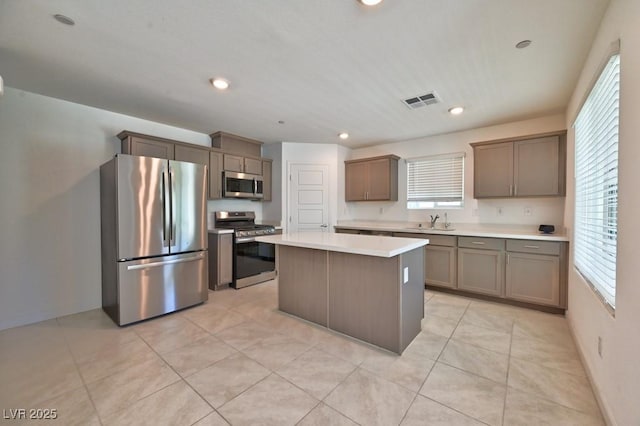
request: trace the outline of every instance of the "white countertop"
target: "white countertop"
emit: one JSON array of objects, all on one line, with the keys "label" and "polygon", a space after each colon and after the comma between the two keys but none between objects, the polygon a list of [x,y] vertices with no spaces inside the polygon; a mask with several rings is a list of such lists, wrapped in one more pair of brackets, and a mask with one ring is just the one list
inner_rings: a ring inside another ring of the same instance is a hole
[{"label": "white countertop", "polygon": [[347,253],[383,257],[393,257],[401,254],[424,246],[428,243],[428,239],[403,238],[395,237],[343,234],[316,232],[307,232],[303,233],[296,233],[277,235],[263,236],[255,237],[256,241],[289,246]]},{"label": "white countertop", "polygon": [[560,231],[552,234],[543,234],[538,231],[536,225],[510,225],[488,224],[452,224],[453,230],[443,230],[440,223],[436,229],[430,229],[427,223],[420,227],[418,223],[412,222],[389,222],[357,220],[352,220],[348,221],[339,221],[336,228],[378,231],[403,232],[409,233],[483,237],[538,240],[549,241],[569,241],[569,237]]}]

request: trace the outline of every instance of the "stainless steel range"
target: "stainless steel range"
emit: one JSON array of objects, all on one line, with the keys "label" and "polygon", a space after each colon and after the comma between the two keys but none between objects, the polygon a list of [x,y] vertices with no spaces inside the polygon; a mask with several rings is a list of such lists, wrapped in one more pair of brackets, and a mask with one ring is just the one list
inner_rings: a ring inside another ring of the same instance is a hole
[{"label": "stainless steel range", "polygon": [[275,233],[275,227],[268,225],[261,225],[255,224],[255,213],[238,211],[234,212],[224,211],[216,211],[214,227],[234,230],[233,255],[233,279],[232,286],[237,289],[270,280],[276,277],[275,264],[275,245],[255,241],[255,237],[259,235],[267,235]]}]

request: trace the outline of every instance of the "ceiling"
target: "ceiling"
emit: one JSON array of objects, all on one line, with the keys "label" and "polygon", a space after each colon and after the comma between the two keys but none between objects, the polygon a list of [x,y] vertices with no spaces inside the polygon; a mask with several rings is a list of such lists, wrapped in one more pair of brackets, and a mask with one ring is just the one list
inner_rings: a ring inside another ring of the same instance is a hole
[{"label": "ceiling", "polygon": [[[221,130],[264,141],[338,143],[353,147],[398,141],[524,119],[564,111],[609,0],[388,0],[370,9],[353,0],[161,0],[1,0],[0,5],[0,72],[7,86],[205,133]],[[442,102],[411,111],[401,100],[434,91]],[[212,88],[208,79],[217,76],[227,77],[232,85],[225,93]],[[53,19],[53,14],[63,14],[75,20],[75,26],[66,26]],[[461,116],[452,116],[446,111],[456,104],[467,108]],[[527,38],[533,41],[527,49],[516,49],[514,44]],[[352,136],[341,142],[336,135],[344,130]]]}]

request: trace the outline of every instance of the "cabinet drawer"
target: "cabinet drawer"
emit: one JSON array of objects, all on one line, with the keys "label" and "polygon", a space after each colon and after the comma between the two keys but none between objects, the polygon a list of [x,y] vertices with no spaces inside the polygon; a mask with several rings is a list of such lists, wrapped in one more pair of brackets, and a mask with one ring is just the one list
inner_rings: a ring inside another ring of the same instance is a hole
[{"label": "cabinet drawer", "polygon": [[429,245],[436,246],[440,246],[457,247],[457,237],[448,235],[430,234],[424,234],[424,237],[429,239]]},{"label": "cabinet drawer", "polygon": [[532,253],[539,254],[560,255],[560,243],[555,242],[532,240],[507,240],[506,245],[508,251],[513,252]]},{"label": "cabinet drawer", "polygon": [[505,240],[498,238],[474,237],[459,237],[458,243],[458,247],[462,247],[479,249],[498,250],[504,250],[505,246]]}]

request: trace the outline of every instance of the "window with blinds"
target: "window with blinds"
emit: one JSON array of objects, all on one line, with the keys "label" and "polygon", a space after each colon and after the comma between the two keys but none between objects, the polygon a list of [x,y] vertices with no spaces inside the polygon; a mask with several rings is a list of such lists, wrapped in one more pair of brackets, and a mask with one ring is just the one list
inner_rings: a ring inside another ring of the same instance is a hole
[{"label": "window with blinds", "polygon": [[574,123],[575,135],[575,212],[574,235],[574,264],[581,274],[611,308],[615,308],[617,231],[618,153],[619,91],[619,75],[620,59],[617,53],[610,58],[596,82],[582,107]]},{"label": "window with blinds", "polygon": [[464,153],[456,153],[410,159],[407,160],[407,202],[408,208],[413,209],[447,207],[462,207],[464,191],[463,179],[464,163]]}]

